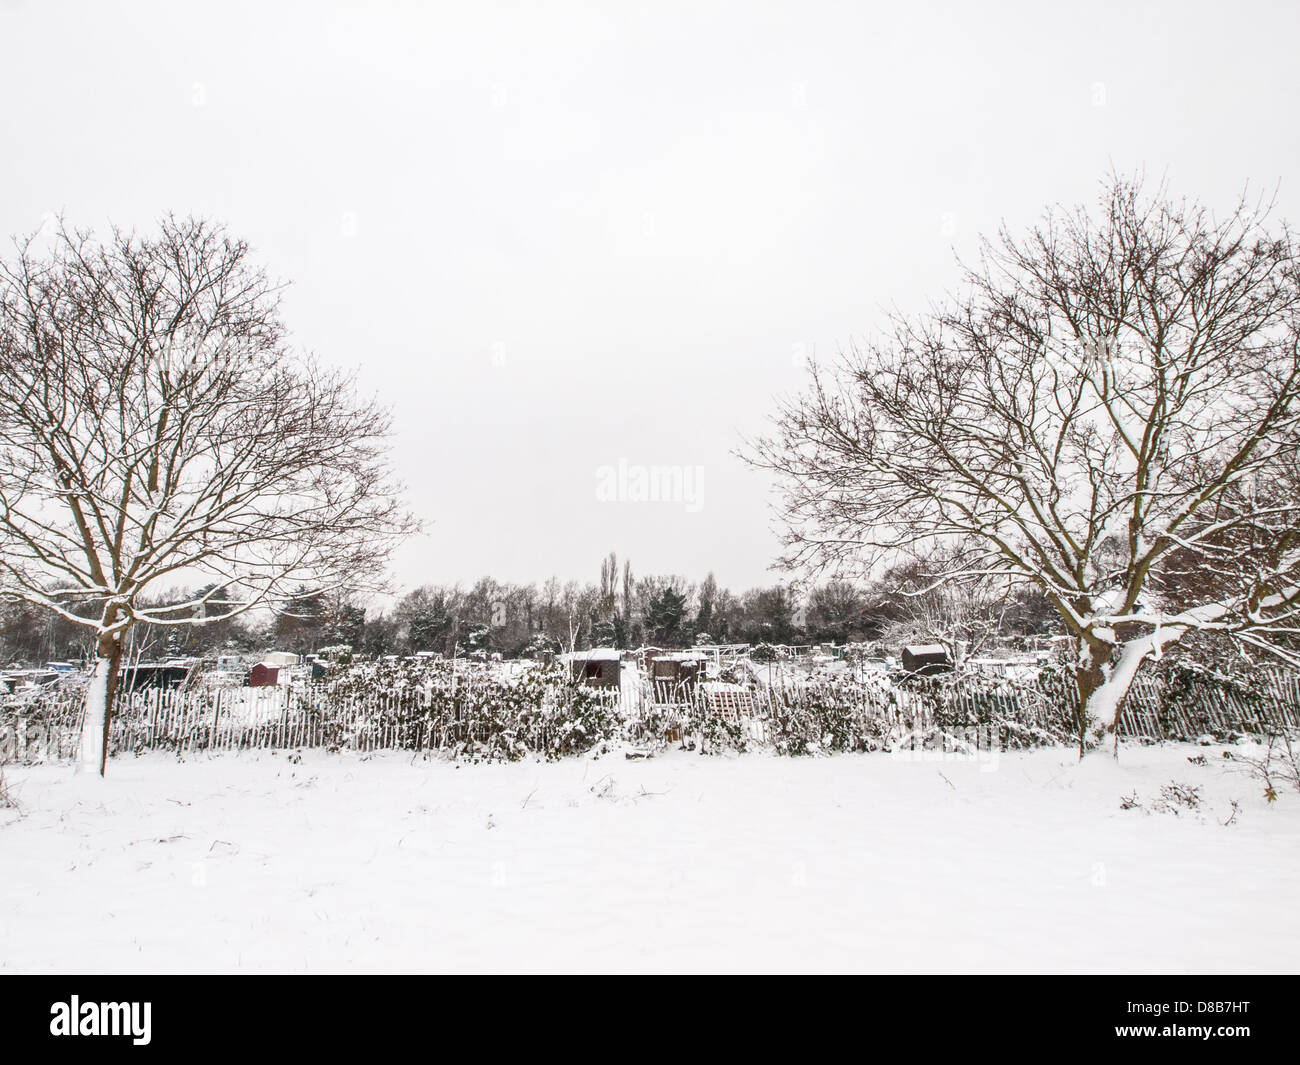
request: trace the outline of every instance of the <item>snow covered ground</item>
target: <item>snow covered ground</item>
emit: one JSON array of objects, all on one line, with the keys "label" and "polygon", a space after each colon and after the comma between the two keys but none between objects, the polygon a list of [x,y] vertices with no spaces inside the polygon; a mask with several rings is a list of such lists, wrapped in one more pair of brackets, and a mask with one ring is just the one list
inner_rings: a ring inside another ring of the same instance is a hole
[{"label": "snow covered ground", "polygon": [[[1221,758],[1222,747],[1126,748],[1118,765],[1105,758],[1080,765],[1062,750],[1001,755],[996,761],[907,761],[885,754],[799,759],[756,754],[716,758],[676,751],[644,761],[615,755],[542,764],[458,766],[399,755],[241,754],[177,761],[162,754],[115,760],[104,782],[55,766],[10,767],[5,774],[23,812],[0,811],[0,972],[679,971],[1235,972],[1300,971],[1300,793],[1284,791],[1268,806],[1261,785]],[[1200,787],[1200,811],[1147,812],[1171,780]],[[1120,797],[1135,792],[1144,809],[1121,810]]]}]

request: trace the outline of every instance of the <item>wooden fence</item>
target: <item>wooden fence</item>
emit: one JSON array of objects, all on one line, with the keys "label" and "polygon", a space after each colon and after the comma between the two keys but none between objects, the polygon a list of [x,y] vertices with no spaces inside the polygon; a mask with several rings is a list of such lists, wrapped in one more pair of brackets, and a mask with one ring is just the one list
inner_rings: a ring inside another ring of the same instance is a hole
[{"label": "wooden fence", "polygon": [[[503,728],[517,728],[522,748],[546,751],[554,747],[550,720],[540,714],[521,729],[516,721],[499,722],[467,705],[434,713],[427,698],[417,691],[338,697],[324,687],[290,688],[286,686],[252,689],[153,689],[122,697],[109,730],[111,754],[164,750],[182,754],[200,751],[327,748],[366,751],[393,749],[449,750],[490,739]],[[60,697],[53,701],[0,709],[0,763],[67,760],[75,757],[84,713],[83,700]],[[585,701],[601,706],[613,716],[623,713],[620,692],[591,689],[582,693]]]},{"label": "wooden fence", "polygon": [[1257,733],[1300,728],[1300,674],[1273,668],[1256,670],[1249,688],[1211,683],[1196,683],[1188,690],[1171,690],[1158,676],[1139,674],[1121,707],[1120,728],[1122,734],[1157,739],[1173,737],[1190,739],[1202,734]]},{"label": "wooden fence", "polygon": [[[1044,673],[1034,681],[1014,681],[975,673],[875,683],[811,685],[770,685],[753,691],[751,714],[738,713],[722,701],[718,708],[723,718],[755,742],[798,751],[830,742],[836,749],[868,749],[905,742],[920,743],[942,734],[978,749],[1077,743],[1079,727],[1077,700],[1072,684],[1060,675]],[[1276,669],[1263,669],[1244,687],[1206,677],[1176,686],[1160,675],[1140,674],[1127,695],[1118,718],[1120,735],[1141,740],[1194,739],[1203,735],[1261,734],[1300,730],[1300,675]]]},{"label": "wooden fence", "polygon": [[[958,734],[979,748],[1068,743],[1078,729],[1067,691],[1047,681],[1015,682],[975,674],[900,683],[887,682],[763,685],[739,695],[730,688],[723,699],[707,686],[661,694],[656,690],[585,689],[583,699],[617,721],[622,734],[634,740],[712,734],[798,752],[831,737],[836,749],[865,749],[881,741],[942,731]],[[485,743],[509,752],[567,753],[557,731],[574,725],[544,712],[505,713],[481,701],[436,703],[416,691],[343,695],[319,686],[301,688],[150,690],[124,697],[110,731],[110,749],[116,754],[158,750],[177,752],[317,748],[369,751],[389,749],[454,751]],[[1300,729],[1300,675],[1269,668],[1254,675],[1248,687],[1199,682],[1174,689],[1158,676],[1140,675],[1121,708],[1120,729],[1125,736],[1161,739]],[[65,690],[27,705],[0,707],[0,763],[65,760],[75,755],[83,711],[81,695]]]}]

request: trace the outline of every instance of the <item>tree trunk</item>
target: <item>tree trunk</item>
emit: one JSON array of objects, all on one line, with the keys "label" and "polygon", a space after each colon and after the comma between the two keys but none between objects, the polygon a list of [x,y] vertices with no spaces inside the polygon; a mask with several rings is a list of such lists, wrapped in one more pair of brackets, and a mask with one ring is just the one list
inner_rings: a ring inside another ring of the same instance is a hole
[{"label": "tree trunk", "polygon": [[1106,684],[1113,645],[1084,635],[1080,640],[1079,654],[1075,672],[1080,719],[1079,724],[1079,758],[1083,758],[1088,749],[1088,739],[1100,730],[1100,739],[1104,739],[1107,722],[1096,713],[1100,707],[1094,696]]},{"label": "tree trunk", "polygon": [[77,766],[79,772],[97,771],[101,777],[105,774],[111,723],[118,689],[122,655],[120,632],[100,634],[97,644],[97,659],[87,690]]},{"label": "tree trunk", "polygon": [[1118,756],[1118,734],[1120,709],[1143,661],[1153,650],[1152,638],[1141,638],[1120,646],[1118,657],[1114,658],[1115,646],[1105,641],[1093,639],[1084,642],[1076,675],[1081,715],[1080,757],[1084,757],[1091,739],[1093,751],[1103,749],[1108,739],[1115,738],[1114,755]]}]

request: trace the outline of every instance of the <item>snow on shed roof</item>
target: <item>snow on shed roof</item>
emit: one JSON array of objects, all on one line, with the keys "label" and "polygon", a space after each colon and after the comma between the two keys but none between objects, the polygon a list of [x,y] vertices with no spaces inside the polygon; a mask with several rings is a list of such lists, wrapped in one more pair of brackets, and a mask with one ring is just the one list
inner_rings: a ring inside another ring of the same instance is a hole
[{"label": "snow on shed roof", "polygon": [[562,661],[617,661],[621,660],[623,652],[615,648],[595,648],[587,650],[569,653],[559,656]]}]

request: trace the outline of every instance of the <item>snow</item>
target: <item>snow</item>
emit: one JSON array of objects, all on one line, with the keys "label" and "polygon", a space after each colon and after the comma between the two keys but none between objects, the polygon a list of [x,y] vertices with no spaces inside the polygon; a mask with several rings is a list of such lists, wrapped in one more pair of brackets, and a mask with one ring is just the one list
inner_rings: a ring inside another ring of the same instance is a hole
[{"label": "snow", "polygon": [[[162,754],[114,759],[104,780],[57,766],[7,767],[6,780],[22,811],[0,810],[0,972],[876,971],[893,972],[1295,972],[1300,965],[1300,795],[1288,790],[1266,805],[1260,785],[1214,746],[1124,747],[1120,762],[1050,749],[965,758],[929,752],[789,758],[760,754],[710,758],[680,750],[633,761],[618,754],[556,762],[461,766],[388,752],[379,755],[247,752],[179,762]],[[1199,811],[1154,812],[1163,784],[1199,785],[1204,802]],[[1119,799],[1134,792],[1143,807],[1123,811]]]},{"label": "snow", "polygon": [[634,661],[623,661],[620,671],[620,698],[624,705],[636,705],[640,697],[642,680],[641,674]]},{"label": "snow", "polygon": [[109,679],[113,668],[110,658],[98,658],[88,686],[78,756],[78,769],[87,772],[99,772],[103,761],[105,716],[107,712]]},{"label": "snow", "polygon": [[587,650],[567,653],[558,656],[559,661],[564,662],[593,661],[620,661],[624,654],[621,650],[610,647],[601,647]]}]

